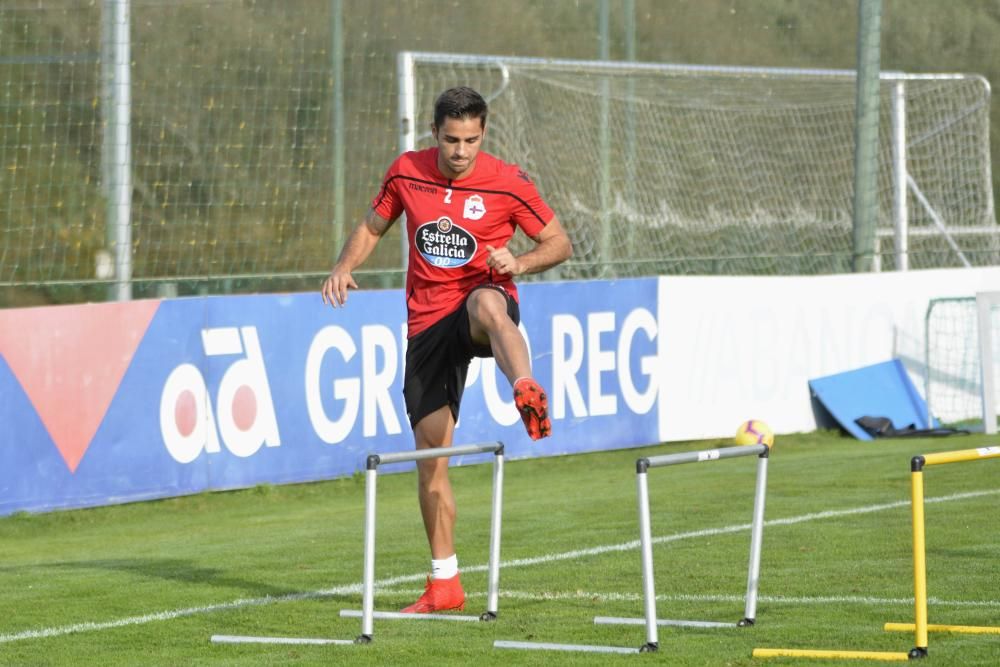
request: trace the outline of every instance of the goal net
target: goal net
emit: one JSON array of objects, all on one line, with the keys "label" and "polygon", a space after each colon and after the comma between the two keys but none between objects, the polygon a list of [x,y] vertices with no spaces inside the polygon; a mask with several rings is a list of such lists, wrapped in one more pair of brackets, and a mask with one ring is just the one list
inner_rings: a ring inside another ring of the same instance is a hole
[{"label": "goal net", "polygon": [[[471,85],[485,95],[492,106],[486,148],[529,172],[572,236],[577,254],[564,276],[706,273],[812,274],[851,271],[854,158],[855,79],[854,72],[683,66],[640,63],[572,61],[403,52],[398,60],[404,150],[430,146],[429,117],[435,94],[457,84]],[[878,249],[883,268],[897,268],[893,234],[899,220],[907,234],[908,269],[986,264],[1000,260],[990,173],[988,84],[979,76],[883,74],[878,183]],[[894,203],[900,174],[907,190],[901,204]],[[906,139],[894,146],[893,136]]]},{"label": "goal net", "polygon": [[996,381],[1000,356],[1000,292],[988,292],[972,297],[935,299],[929,303],[926,318],[925,390],[929,414],[945,424],[966,425],[995,434],[997,406],[1000,402],[1000,388]]}]

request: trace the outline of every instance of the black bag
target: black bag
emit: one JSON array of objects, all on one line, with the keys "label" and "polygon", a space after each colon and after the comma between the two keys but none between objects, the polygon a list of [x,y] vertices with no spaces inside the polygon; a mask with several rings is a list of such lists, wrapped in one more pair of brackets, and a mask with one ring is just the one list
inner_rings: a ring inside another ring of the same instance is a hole
[{"label": "black bag", "polygon": [[942,427],[932,428],[917,428],[914,423],[900,429],[896,428],[888,417],[865,416],[854,419],[856,423],[871,436],[876,438],[925,437],[939,437],[962,434],[969,434],[969,430]]}]

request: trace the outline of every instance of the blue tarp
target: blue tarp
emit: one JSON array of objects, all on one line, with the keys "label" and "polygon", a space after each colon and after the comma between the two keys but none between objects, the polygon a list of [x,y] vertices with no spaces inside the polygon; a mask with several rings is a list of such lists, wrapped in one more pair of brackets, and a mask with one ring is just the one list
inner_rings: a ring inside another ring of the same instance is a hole
[{"label": "blue tarp", "polygon": [[912,424],[919,428],[928,427],[926,402],[916,390],[899,358],[889,361],[841,373],[813,379],[808,382],[812,397],[826,409],[839,425],[855,437],[862,440],[873,440],[872,436],[859,426],[855,420],[865,416],[888,417],[895,428],[901,429]]}]

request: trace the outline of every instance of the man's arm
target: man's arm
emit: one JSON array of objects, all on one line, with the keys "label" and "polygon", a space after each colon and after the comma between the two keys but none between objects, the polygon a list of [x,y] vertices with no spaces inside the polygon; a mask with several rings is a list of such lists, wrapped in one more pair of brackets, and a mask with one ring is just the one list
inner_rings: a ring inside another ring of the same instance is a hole
[{"label": "man's arm", "polygon": [[506,246],[499,248],[487,246],[488,256],[487,265],[499,273],[515,275],[541,272],[567,260],[572,254],[572,244],[557,217],[553,217],[540,233],[532,238],[536,243],[534,249],[515,257]]},{"label": "man's arm", "polygon": [[355,228],[343,246],[339,258],[324,282],[321,293],[324,302],[334,307],[346,305],[348,288],[357,289],[358,285],[350,274],[367,259],[381,238],[393,223],[380,216],[370,208],[364,221]]}]

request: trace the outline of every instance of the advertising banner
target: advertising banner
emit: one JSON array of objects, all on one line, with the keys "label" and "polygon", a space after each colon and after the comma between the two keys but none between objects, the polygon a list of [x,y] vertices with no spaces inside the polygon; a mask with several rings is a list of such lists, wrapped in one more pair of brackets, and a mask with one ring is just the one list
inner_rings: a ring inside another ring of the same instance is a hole
[{"label": "advertising banner", "polygon": [[[257,485],[331,479],[363,470],[367,454],[406,450],[414,446],[402,396],[406,333],[404,301],[401,290],[352,292],[345,308],[324,307],[318,293],[190,298],[5,310],[0,316],[0,514],[97,505]],[[491,358],[472,361],[455,438],[456,445],[501,440],[511,458],[558,455],[658,442],[658,354],[657,279],[522,284],[522,332],[528,342],[535,376],[548,391],[554,436],[536,443],[528,439],[512,401],[510,385]]]}]

